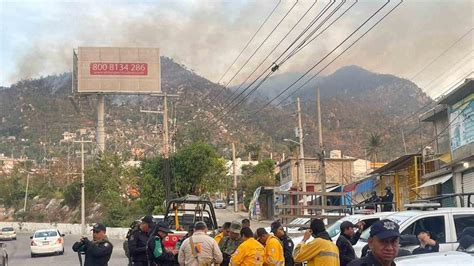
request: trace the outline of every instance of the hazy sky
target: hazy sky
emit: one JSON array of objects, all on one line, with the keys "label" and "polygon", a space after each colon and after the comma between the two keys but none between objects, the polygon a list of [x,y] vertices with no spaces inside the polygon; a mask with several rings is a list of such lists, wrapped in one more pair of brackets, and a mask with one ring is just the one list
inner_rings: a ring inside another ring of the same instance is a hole
[{"label": "hazy sky", "polygon": [[[0,0],[0,85],[7,86],[23,78],[32,78],[71,70],[72,49],[81,46],[118,46],[159,47],[163,55],[171,57],[213,81],[217,81],[239,53],[278,1],[239,1],[235,0],[219,1],[191,0],[167,1],[21,1]],[[437,96],[468,73],[472,76],[474,39],[474,0],[407,0],[399,7],[323,73],[327,74],[344,65],[358,65],[375,72],[392,74],[410,79],[422,68],[464,34],[469,33],[462,40],[412,80],[433,97]],[[323,34],[281,67],[279,72],[296,71],[305,71],[317,62],[336,46],[386,1],[361,0]],[[232,83],[244,80],[295,24],[314,2],[300,0],[267,41],[237,76]],[[221,83],[227,82],[239,69],[295,2],[282,0],[275,12]],[[270,65],[329,1],[319,0],[308,13],[268,59],[264,66]],[[392,0],[374,19],[379,18],[399,1]],[[355,0],[348,0],[329,21],[348,8]],[[314,70],[319,70],[347,45],[343,46]],[[326,15],[338,5],[339,0]],[[371,26],[371,21],[362,31]]]}]

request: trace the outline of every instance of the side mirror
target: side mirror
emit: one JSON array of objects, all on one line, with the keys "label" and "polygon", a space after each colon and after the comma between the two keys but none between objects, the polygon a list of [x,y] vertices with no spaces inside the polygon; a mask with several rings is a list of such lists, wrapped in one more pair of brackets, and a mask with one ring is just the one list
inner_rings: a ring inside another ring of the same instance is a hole
[{"label": "side mirror", "polygon": [[33,236],[30,236],[30,239],[33,239]]},{"label": "side mirror", "polygon": [[418,236],[412,235],[401,235],[400,238],[400,244],[402,247],[405,246],[414,246],[419,245],[419,241],[417,237]]}]

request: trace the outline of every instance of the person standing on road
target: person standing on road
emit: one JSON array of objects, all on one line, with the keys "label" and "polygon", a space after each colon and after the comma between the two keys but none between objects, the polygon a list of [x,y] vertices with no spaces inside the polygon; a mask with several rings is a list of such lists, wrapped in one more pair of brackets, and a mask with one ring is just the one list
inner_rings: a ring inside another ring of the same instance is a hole
[{"label": "person standing on road", "polygon": [[171,231],[166,223],[161,222],[156,225],[153,233],[150,237],[147,244],[147,256],[149,265],[161,265],[166,266],[175,265],[176,260],[175,259],[175,255],[179,252],[175,251],[170,251],[166,250],[164,246],[163,241],[166,237]]},{"label": "person standing on road", "polygon": [[420,247],[417,248],[413,250],[412,255],[430,253],[436,252],[439,252],[439,244],[436,240],[432,239],[430,231],[424,230],[418,233],[417,237],[420,243]]},{"label": "person standing on road", "polygon": [[251,224],[250,226],[250,220],[246,218],[242,220],[242,228],[250,228]]},{"label": "person standing on road", "polygon": [[263,245],[265,249],[264,258],[264,264],[262,265],[269,266],[280,266],[284,265],[284,254],[282,245],[277,237],[271,235],[263,228],[258,228],[256,232],[257,240]]},{"label": "person standing on road", "polygon": [[225,237],[220,241],[219,246],[220,249],[223,255],[223,261],[220,266],[225,266],[229,265],[231,256],[242,242],[240,232],[242,228],[242,224],[238,221],[233,221],[230,226],[229,234],[230,235]]},{"label": "person standing on road", "polygon": [[153,223],[153,218],[151,215],[147,215],[142,219],[138,229],[132,232],[129,238],[128,243],[128,248],[130,256],[134,266],[145,266],[148,264],[147,255],[146,250],[147,252],[147,244],[149,237],[150,230]]},{"label": "person standing on road", "polygon": [[279,221],[274,221],[271,225],[271,231],[281,242],[283,249],[285,262],[285,266],[292,266],[294,265],[293,254],[294,244],[292,240],[286,234],[284,230],[284,229]]},{"label": "person standing on road", "polygon": [[396,266],[394,260],[398,253],[400,248],[400,233],[398,224],[388,219],[384,219],[376,222],[371,226],[369,239],[368,240],[368,244],[371,252],[368,252],[367,256],[360,259],[355,260],[348,264],[348,266]]},{"label": "person standing on road", "polygon": [[254,239],[252,230],[248,227],[241,229],[241,237],[243,241],[238,247],[236,251],[232,255],[230,262],[230,265],[235,266],[239,265],[246,266],[262,266],[264,262],[263,259],[265,253],[264,248],[261,243]]},{"label": "person standing on road", "polygon": [[[341,266],[345,266],[353,260],[357,259],[355,252],[352,246],[357,243],[364,228],[365,222],[360,222],[356,225],[349,221],[343,221],[340,226],[340,235],[337,240],[336,244],[339,250],[339,257]],[[354,228],[359,228],[357,233],[354,232]]]},{"label": "person standing on road", "polygon": [[229,235],[230,226],[230,222],[226,222],[222,225],[221,232],[214,237],[214,241],[215,239],[218,245],[219,244],[223,238]]},{"label": "person standing on road", "polygon": [[199,266],[210,265],[214,263],[217,264],[221,263],[223,259],[222,252],[221,252],[217,243],[213,238],[207,235],[207,225],[202,221],[196,223],[194,227],[195,231],[193,235],[186,239],[181,246],[179,250],[178,261],[180,265]]},{"label": "person standing on road", "polygon": [[[298,244],[295,248],[294,253],[294,261],[298,263],[307,262],[308,266],[322,265],[329,266],[340,266],[339,257],[339,253],[338,248],[332,241],[329,235],[326,231],[324,223],[322,220],[316,218],[311,222],[310,227],[305,233],[302,242]],[[311,242],[307,243],[305,242],[310,238],[311,234],[314,238]]]},{"label": "person standing on road", "polygon": [[93,240],[91,241],[84,237],[80,241],[73,244],[72,248],[74,252],[85,252],[85,261],[84,266],[107,266],[113,250],[113,245],[109,241],[106,235],[106,227],[102,224],[98,223],[93,226],[92,230],[93,232]]},{"label": "person standing on road", "polygon": [[392,187],[388,186],[386,187],[385,188],[386,193],[385,195],[381,197],[381,202],[384,203],[382,209],[383,212],[387,212],[392,211],[393,207],[392,207],[394,195],[391,190],[391,188]]}]

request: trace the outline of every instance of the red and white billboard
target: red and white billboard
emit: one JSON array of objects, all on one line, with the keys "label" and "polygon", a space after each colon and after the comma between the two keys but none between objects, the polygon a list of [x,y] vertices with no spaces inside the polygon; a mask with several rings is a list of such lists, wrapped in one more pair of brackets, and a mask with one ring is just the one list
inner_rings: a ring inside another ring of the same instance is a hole
[{"label": "red and white billboard", "polygon": [[79,93],[106,93],[129,94],[144,94],[157,93],[161,92],[161,78],[160,55],[158,48],[125,48],[103,47],[79,47],[77,57],[74,61],[74,80],[77,81],[76,91]]}]

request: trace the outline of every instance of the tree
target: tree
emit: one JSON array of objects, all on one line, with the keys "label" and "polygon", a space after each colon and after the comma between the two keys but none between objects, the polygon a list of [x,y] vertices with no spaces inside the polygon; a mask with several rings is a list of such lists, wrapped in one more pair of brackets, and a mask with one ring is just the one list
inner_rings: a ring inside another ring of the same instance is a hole
[{"label": "tree", "polygon": [[254,192],[258,187],[263,186],[272,186],[276,184],[276,178],[274,173],[275,161],[267,159],[254,166],[250,165],[244,166],[242,173],[243,173],[242,180],[239,185],[239,189],[245,192],[244,205],[248,206],[252,198]]},{"label": "tree", "polygon": [[373,162],[377,162],[380,149],[383,145],[382,139],[380,134],[376,133],[371,133],[368,139],[367,148],[367,152],[371,161]]},{"label": "tree", "polygon": [[172,159],[172,167],[174,174],[175,183],[174,186],[179,197],[189,194],[201,194],[205,192],[212,193],[222,188],[222,182],[226,174],[225,161],[220,157],[215,149],[205,142],[198,141],[178,151],[176,155]]},{"label": "tree", "polygon": [[140,198],[139,202],[140,206],[146,214],[157,212],[161,212],[163,209],[163,203],[165,199],[164,195],[163,174],[163,161],[161,157],[156,157],[152,159],[145,160],[143,164],[141,176],[139,183],[140,189]]}]

